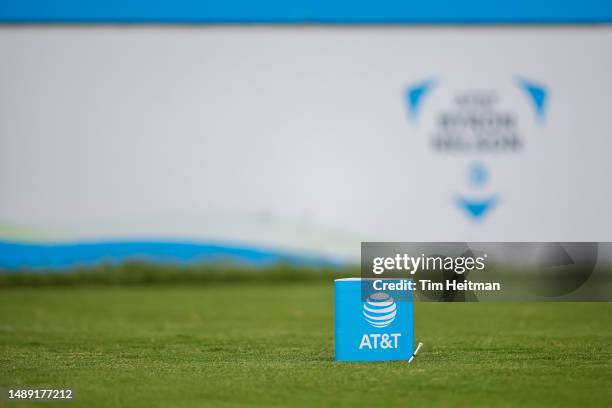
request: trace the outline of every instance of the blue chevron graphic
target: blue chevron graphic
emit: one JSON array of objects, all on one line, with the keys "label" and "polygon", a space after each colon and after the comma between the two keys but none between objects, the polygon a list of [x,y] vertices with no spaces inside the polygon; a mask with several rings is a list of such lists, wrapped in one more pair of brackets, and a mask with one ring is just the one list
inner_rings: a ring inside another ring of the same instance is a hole
[{"label": "blue chevron graphic", "polygon": [[433,80],[426,80],[426,81],[415,84],[407,88],[405,97],[407,101],[409,113],[412,119],[416,119],[418,117],[419,109],[423,101],[425,95],[432,89],[435,84]]},{"label": "blue chevron graphic", "polygon": [[498,201],[497,196],[493,196],[486,199],[470,199],[463,197],[457,195],[456,202],[460,209],[466,212],[471,218],[475,220],[479,220],[483,218],[487,213],[495,207]]},{"label": "blue chevron graphic", "polygon": [[526,93],[530,100],[534,108],[535,114],[537,119],[543,119],[545,115],[545,110],[548,97],[548,91],[546,87],[540,84],[527,80],[523,78],[518,78],[517,81],[520,88]]}]

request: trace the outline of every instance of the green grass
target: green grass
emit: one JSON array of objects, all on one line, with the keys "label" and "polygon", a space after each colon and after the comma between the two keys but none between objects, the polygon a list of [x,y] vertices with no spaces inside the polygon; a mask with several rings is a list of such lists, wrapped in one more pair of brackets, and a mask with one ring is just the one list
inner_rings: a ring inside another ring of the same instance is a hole
[{"label": "green grass", "polygon": [[[416,338],[426,343],[416,362],[358,363],[337,363],[333,361],[333,329],[332,288],[330,283],[250,284],[246,285],[182,286],[4,288],[0,293],[0,387],[69,387],[75,390],[77,401],[70,403],[31,403],[32,406],[226,407],[260,405],[279,406],[404,406],[534,406],[612,406],[612,303],[417,303],[416,308]],[[13,402],[4,402],[7,407],[24,405]]]},{"label": "green grass", "polygon": [[64,269],[7,271],[0,269],[0,289],[11,287],[74,286],[108,286],[177,285],[194,284],[198,285],[248,283],[327,282],[336,278],[359,276],[360,272],[358,267],[317,267],[299,266],[281,263],[257,267],[234,263],[192,264],[181,265],[153,263],[138,261],[130,261],[123,263],[101,264]]}]

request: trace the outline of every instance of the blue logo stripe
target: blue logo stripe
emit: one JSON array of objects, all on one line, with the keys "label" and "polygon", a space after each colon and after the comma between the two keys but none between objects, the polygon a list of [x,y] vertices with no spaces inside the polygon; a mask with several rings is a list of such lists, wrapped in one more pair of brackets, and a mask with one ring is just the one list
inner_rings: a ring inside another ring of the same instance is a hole
[{"label": "blue logo stripe", "polygon": [[461,0],[416,1],[314,0],[283,1],[279,0],[227,0],[221,1],[201,0],[18,0],[3,0],[0,10],[0,22],[91,23],[294,23],[300,24],[325,23],[329,24],[400,23],[599,23],[612,22],[612,2],[597,0],[520,0],[499,2],[486,0]]}]

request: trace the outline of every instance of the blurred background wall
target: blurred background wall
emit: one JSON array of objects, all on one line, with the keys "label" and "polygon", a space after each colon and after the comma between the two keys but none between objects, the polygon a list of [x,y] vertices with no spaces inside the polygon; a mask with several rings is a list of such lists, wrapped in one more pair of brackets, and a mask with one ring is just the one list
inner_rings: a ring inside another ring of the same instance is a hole
[{"label": "blurred background wall", "polygon": [[0,185],[0,269],[61,267],[136,257],[175,262],[232,259],[257,264],[282,261],[312,264],[357,264],[361,241],[612,241],[611,191],[612,111],[612,6],[597,1],[525,2],[492,5],[481,1],[453,2],[449,0],[425,4],[299,1],[289,4],[273,2],[58,2],[5,2],[0,8]]}]

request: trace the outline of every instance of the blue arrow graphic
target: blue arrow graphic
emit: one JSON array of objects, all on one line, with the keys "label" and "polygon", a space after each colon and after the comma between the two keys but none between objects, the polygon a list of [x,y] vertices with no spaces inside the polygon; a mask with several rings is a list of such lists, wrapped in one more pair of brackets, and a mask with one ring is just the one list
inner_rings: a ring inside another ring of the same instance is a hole
[{"label": "blue arrow graphic", "polygon": [[518,84],[529,97],[533,105],[535,112],[537,118],[540,119],[544,118],[548,92],[545,86],[536,83],[522,78],[517,78]]},{"label": "blue arrow graphic", "polygon": [[493,196],[489,198],[485,199],[470,199],[459,196],[457,196],[456,201],[457,205],[475,220],[479,220],[484,217],[487,213],[495,207],[497,203],[497,196]]},{"label": "blue arrow graphic", "polygon": [[423,82],[409,86],[406,91],[406,97],[410,115],[414,120],[418,115],[419,108],[421,105],[424,97],[431,89],[434,85],[434,80],[428,80]]}]

